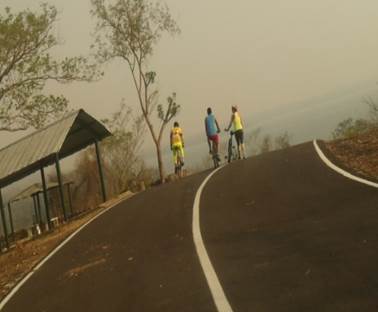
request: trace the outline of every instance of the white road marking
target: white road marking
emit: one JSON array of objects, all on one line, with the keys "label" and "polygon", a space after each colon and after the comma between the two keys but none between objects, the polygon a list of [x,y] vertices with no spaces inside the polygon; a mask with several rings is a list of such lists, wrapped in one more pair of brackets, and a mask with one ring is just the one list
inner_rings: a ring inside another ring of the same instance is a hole
[{"label": "white road marking", "polygon": [[87,222],[80,227],[68,237],[60,244],[49,254],[37,265],[22,279],[18,283],[11,291],[0,303],[0,311],[4,308],[7,303],[17,292],[32,276],[35,272],[39,270],[44,264],[75,236],[88,225],[103,214],[105,213],[112,208],[120,203],[121,202],[118,202],[113,205],[107,208],[103,211],[95,216]]},{"label": "white road marking", "polygon": [[348,178],[356,181],[373,187],[378,188],[378,183],[373,182],[359,177],[355,176],[348,172],[340,168],[335,165],[327,158],[319,147],[316,141],[314,139],[313,143],[316,150],[319,156],[328,167],[329,167],[340,174]]},{"label": "white road marking", "polygon": [[200,201],[203,189],[212,176],[219,170],[222,168],[220,167],[212,172],[203,182],[199,188],[196,195],[194,202],[193,211],[193,219],[192,228],[194,240],[195,245],[197,253],[209,287],[214,301],[218,311],[221,312],[231,312],[233,311],[226,297],[222,287],[216,274],[209,257],[204,244],[201,233],[200,226]]}]

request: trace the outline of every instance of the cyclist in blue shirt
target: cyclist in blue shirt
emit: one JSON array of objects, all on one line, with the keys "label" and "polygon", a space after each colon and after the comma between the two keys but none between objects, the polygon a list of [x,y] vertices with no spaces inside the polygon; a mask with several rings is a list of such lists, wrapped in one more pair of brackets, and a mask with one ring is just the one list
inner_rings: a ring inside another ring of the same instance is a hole
[{"label": "cyclist in blue shirt", "polygon": [[205,126],[207,138],[210,154],[212,154],[216,156],[218,160],[219,162],[220,160],[218,153],[220,139],[219,138],[220,128],[218,123],[213,113],[212,114],[212,109],[209,107],[207,110],[207,116],[205,119]]}]

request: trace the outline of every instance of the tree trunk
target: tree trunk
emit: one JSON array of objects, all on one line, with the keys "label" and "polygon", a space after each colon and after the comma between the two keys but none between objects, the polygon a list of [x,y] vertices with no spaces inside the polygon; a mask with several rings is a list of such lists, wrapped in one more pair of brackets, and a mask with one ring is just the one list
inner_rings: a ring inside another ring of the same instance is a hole
[{"label": "tree trunk", "polygon": [[159,174],[161,183],[164,183],[165,181],[164,165],[162,160],[161,147],[161,142],[162,134],[165,125],[163,124],[159,134],[159,137],[156,137],[156,134],[147,114],[146,115],[144,110],[143,115],[151,134],[153,141],[155,145],[156,149],[158,164]]},{"label": "tree trunk", "polygon": [[157,155],[158,164],[160,180],[162,184],[165,182],[165,177],[164,166],[162,158],[160,143],[160,141],[156,141],[158,142],[155,142]]}]

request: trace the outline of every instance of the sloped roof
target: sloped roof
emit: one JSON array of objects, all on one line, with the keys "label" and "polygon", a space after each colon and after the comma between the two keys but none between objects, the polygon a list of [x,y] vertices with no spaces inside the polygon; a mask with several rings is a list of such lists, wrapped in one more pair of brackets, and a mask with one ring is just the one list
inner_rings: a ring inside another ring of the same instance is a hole
[{"label": "sloped roof", "polygon": [[38,170],[43,166],[47,166],[55,163],[55,153],[61,158],[68,156],[94,143],[95,139],[99,141],[111,134],[105,126],[83,110],[79,110],[69,114],[63,118],[19,140],[0,150],[0,187],[3,187],[32,173]]},{"label": "sloped roof", "polygon": [[42,186],[40,183],[35,183],[25,189],[19,193],[9,201],[11,203],[28,198],[32,196],[32,194],[36,193],[39,191]]},{"label": "sloped roof", "polygon": [[[9,202],[14,202],[29,198],[30,197],[39,193],[43,193],[43,187],[41,183],[35,183],[20,192],[15,196],[11,199],[10,198]],[[59,183],[57,182],[50,182],[46,184],[46,188],[47,190],[51,190],[59,187]],[[71,181],[66,181],[68,182],[63,181],[63,185],[66,185],[74,183]]]}]

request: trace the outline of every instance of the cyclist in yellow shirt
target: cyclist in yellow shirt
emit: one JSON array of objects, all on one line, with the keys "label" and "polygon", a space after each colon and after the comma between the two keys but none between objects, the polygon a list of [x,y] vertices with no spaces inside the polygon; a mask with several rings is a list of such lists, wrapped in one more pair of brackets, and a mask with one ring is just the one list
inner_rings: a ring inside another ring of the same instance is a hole
[{"label": "cyclist in yellow shirt", "polygon": [[170,141],[171,149],[173,153],[173,157],[175,169],[175,174],[180,174],[181,170],[181,169],[184,165],[184,145],[183,132],[181,128],[180,127],[178,122],[175,122],[170,135]]},{"label": "cyclist in yellow shirt", "polygon": [[232,114],[230,123],[226,131],[229,131],[230,128],[233,127],[233,132],[234,132],[238,148],[238,155],[239,159],[243,158],[244,159],[246,158],[245,154],[244,135],[244,130],[243,132],[244,125],[237,108],[237,106],[232,106]]}]

